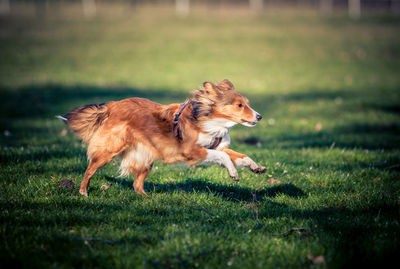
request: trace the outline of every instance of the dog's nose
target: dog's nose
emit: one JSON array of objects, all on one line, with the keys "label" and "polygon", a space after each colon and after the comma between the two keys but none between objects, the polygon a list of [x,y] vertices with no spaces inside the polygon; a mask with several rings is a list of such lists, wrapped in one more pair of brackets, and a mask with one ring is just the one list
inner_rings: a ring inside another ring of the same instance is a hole
[{"label": "dog's nose", "polygon": [[262,118],[263,117],[259,114],[258,115],[257,113],[256,118],[259,122]]}]

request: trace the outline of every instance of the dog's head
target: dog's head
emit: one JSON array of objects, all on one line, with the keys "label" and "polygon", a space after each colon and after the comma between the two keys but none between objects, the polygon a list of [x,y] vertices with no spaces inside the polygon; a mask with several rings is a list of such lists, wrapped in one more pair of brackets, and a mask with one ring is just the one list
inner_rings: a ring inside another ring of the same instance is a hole
[{"label": "dog's head", "polygon": [[193,114],[196,118],[203,117],[221,118],[250,127],[255,126],[258,121],[262,119],[262,116],[250,107],[248,99],[235,90],[234,86],[230,81],[226,79],[216,84],[216,85],[210,82],[204,82],[203,85],[204,88],[193,92],[194,96],[193,101]]}]

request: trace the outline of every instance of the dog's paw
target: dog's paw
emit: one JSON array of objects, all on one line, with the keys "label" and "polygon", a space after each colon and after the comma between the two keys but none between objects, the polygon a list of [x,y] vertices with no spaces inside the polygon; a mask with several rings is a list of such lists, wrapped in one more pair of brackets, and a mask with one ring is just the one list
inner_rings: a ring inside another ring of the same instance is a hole
[{"label": "dog's paw", "polygon": [[261,174],[265,173],[267,169],[265,168],[267,167],[260,166],[254,169],[252,169],[252,172],[259,174]]},{"label": "dog's paw", "polygon": [[137,189],[139,190],[135,190],[135,191],[137,194],[142,196],[145,197],[147,196],[147,193],[142,189]]},{"label": "dog's paw", "polygon": [[139,186],[139,184],[135,186],[135,183],[134,185],[134,189],[137,194],[143,196],[147,196],[147,193],[144,191],[143,186]]},{"label": "dog's paw", "polygon": [[236,175],[232,176],[230,176],[233,181],[238,182],[239,182],[239,177]]},{"label": "dog's paw", "polygon": [[80,189],[79,192],[80,194],[86,197],[88,197],[88,194],[87,190],[84,190]]}]

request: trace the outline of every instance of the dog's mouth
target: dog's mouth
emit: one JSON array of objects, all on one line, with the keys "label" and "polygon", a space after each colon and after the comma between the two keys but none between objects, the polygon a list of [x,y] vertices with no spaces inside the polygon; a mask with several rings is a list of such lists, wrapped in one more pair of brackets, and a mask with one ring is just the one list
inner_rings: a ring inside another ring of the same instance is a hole
[{"label": "dog's mouth", "polygon": [[242,119],[242,125],[249,127],[253,127],[257,124],[256,123],[255,121],[249,121]]}]

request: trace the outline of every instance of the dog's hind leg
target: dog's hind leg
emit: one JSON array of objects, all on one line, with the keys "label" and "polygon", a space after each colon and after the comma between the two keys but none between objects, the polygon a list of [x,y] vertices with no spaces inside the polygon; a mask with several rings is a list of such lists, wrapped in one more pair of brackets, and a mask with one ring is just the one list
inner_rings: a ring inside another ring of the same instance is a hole
[{"label": "dog's hind leg", "polygon": [[105,165],[111,161],[116,156],[122,152],[126,147],[124,141],[121,137],[120,133],[123,133],[124,129],[122,128],[115,128],[114,132],[112,133],[103,129],[98,130],[93,136],[88,146],[87,154],[89,161],[89,165],[86,171],[82,182],[80,188],[80,195],[89,196],[87,191],[91,178],[97,170]]},{"label": "dog's hind leg", "polygon": [[266,168],[262,166],[260,166],[251,159],[251,158],[244,154],[236,152],[232,150],[225,148],[221,150],[228,154],[232,161],[235,165],[237,167],[246,167],[252,171],[252,172],[261,174],[266,172]]},{"label": "dog's hind leg", "polygon": [[103,158],[93,158],[90,162],[88,167],[85,173],[82,183],[81,182],[79,193],[85,196],[88,196],[88,191],[87,193],[88,186],[90,182],[91,177],[93,176],[98,169],[102,167],[110,161],[111,161],[112,157],[111,159],[101,157]]},{"label": "dog's hind leg", "polygon": [[146,195],[146,193],[143,188],[144,182],[145,179],[150,172],[152,168],[152,164],[150,167],[151,168],[144,169],[135,173],[136,175],[133,185],[134,188],[136,193],[142,195]]},{"label": "dog's hind leg", "polygon": [[157,158],[155,151],[149,146],[142,143],[138,143],[132,147],[126,149],[121,155],[122,160],[121,161],[120,171],[122,176],[132,174],[136,175],[133,185],[136,193],[145,195],[146,194],[143,189],[144,181],[147,176],[150,172],[152,168],[153,163]]},{"label": "dog's hind leg", "polygon": [[86,170],[82,183],[81,182],[79,193],[85,196],[89,196],[87,191],[90,181],[91,178],[95,173],[98,169],[102,167],[108,163],[114,158],[115,154],[112,154],[108,152],[103,152],[102,154],[96,153],[95,157],[91,158],[88,168]]}]

